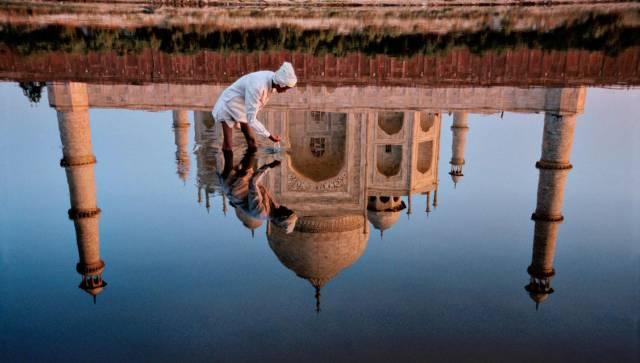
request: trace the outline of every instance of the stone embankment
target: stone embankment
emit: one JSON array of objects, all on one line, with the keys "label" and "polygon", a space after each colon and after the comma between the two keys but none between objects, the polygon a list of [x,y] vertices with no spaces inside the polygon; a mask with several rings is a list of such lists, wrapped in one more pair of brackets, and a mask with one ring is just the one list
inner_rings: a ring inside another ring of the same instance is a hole
[{"label": "stone embankment", "polygon": [[633,85],[640,85],[640,47],[630,47],[613,58],[600,51],[572,50],[546,52],[541,50],[524,48],[502,51],[487,51],[480,55],[463,48],[452,50],[445,55],[424,56],[419,55],[404,59],[380,55],[371,57],[359,54],[352,54],[341,57],[328,55],[322,56],[293,52],[246,53],[230,53],[204,52],[186,55],[171,54],[150,50],[144,50],[138,54],[120,55],[114,52],[107,53],[73,54],[61,52],[49,52],[25,57],[0,48],[0,79],[23,81],[43,80],[50,81],[70,81],[120,83],[178,83],[183,84],[228,83],[246,73],[262,69],[275,69],[285,60],[292,61],[303,84],[324,85],[331,87],[350,85],[425,86],[431,87],[464,86],[515,86],[520,87],[543,86],[551,87]]}]

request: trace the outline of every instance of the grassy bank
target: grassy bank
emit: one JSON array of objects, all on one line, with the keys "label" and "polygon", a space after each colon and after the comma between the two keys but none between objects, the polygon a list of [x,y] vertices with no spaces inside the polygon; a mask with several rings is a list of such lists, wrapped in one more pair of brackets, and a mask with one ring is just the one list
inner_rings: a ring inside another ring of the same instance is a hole
[{"label": "grassy bank", "polygon": [[343,33],[330,29],[308,30],[294,27],[222,30],[216,29],[180,27],[98,28],[54,25],[40,27],[7,25],[0,26],[0,42],[23,55],[52,51],[77,52],[116,52],[120,54],[136,53],[148,48],[168,53],[179,53],[190,54],[205,50],[223,52],[292,51],[321,55],[326,54],[341,55],[356,52],[372,55],[381,54],[398,57],[405,57],[419,54],[428,55],[440,54],[456,47],[465,47],[476,53],[521,47],[549,50],[581,49],[602,51],[612,56],[629,47],[640,44],[640,30],[636,27],[623,27],[616,15],[591,15],[581,20],[543,32],[534,30],[512,31],[508,28],[498,29],[487,29],[475,32],[459,32],[444,34],[422,33],[394,33],[375,28],[367,28],[360,31]]}]

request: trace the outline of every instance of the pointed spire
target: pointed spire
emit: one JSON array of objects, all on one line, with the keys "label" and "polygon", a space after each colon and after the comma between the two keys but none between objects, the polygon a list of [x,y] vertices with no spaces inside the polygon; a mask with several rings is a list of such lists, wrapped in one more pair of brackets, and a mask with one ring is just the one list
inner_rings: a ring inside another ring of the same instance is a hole
[{"label": "pointed spire", "polygon": [[203,188],[199,187],[198,188],[197,200],[198,204],[201,204],[202,202],[202,189]]},{"label": "pointed spire", "polygon": [[93,295],[93,304],[96,305],[97,300],[97,296],[95,295]]},{"label": "pointed spire", "polygon": [[536,311],[540,310],[539,309],[539,302],[536,302],[535,305]]},{"label": "pointed spire", "polygon": [[251,233],[252,239],[255,239],[255,229],[253,228],[251,228]]},{"label": "pointed spire", "polygon": [[321,287],[319,286],[314,286],[315,288],[316,309],[316,313],[318,313],[321,311],[320,306],[320,298],[321,296],[320,291]]},{"label": "pointed spire", "polygon": [[380,238],[383,239],[384,231],[382,228],[380,231]]},{"label": "pointed spire", "polygon": [[209,192],[207,191],[205,191],[205,206],[208,214],[210,211],[210,199]]},{"label": "pointed spire", "polygon": [[408,202],[407,215],[409,219],[412,212],[412,196],[411,192],[409,192],[408,197]]},{"label": "pointed spire", "polygon": [[503,119],[504,113],[504,111],[502,111],[500,117],[502,119]]}]

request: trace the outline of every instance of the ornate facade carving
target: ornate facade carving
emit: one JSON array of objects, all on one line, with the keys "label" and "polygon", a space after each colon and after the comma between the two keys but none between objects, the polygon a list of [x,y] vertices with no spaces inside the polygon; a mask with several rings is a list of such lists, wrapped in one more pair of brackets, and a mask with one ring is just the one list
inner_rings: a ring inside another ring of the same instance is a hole
[{"label": "ornate facade carving", "polygon": [[343,169],[337,176],[324,181],[318,182],[311,181],[297,176],[296,172],[291,172],[287,174],[287,190],[294,192],[346,192],[348,189],[347,180],[348,182],[347,171]]}]

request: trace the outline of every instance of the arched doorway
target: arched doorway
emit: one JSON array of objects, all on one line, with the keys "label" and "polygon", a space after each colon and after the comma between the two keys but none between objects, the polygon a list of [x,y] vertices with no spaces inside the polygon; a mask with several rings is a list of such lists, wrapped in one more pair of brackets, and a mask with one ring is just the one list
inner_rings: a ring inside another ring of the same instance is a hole
[{"label": "arched doorway", "polygon": [[347,113],[322,112],[312,111],[310,112],[292,112],[289,124],[289,139],[291,143],[290,159],[292,168],[299,175],[316,182],[320,182],[337,176],[346,164],[346,133]]}]

